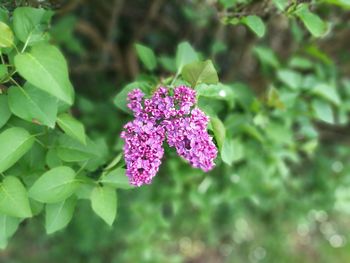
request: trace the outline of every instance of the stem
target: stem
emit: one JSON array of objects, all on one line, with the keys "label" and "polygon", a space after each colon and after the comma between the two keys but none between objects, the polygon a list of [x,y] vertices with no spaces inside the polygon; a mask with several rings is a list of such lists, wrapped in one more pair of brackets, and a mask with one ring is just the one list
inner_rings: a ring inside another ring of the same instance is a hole
[{"label": "stem", "polygon": [[84,169],[88,162],[87,160],[80,168],[77,172],[76,175],[77,175]]},{"label": "stem", "polygon": [[178,72],[177,72],[170,85],[171,86],[173,86],[178,77],[179,77],[180,73]]},{"label": "stem", "polygon": [[44,148],[46,148],[48,147],[41,142],[41,141],[36,138],[34,140]]},{"label": "stem", "polygon": [[[2,80],[2,83],[5,83],[9,81],[10,79],[11,81],[11,77],[16,73],[18,72],[15,70],[9,74],[6,78],[7,79]],[[10,65],[11,67],[13,66],[11,65]]]},{"label": "stem", "polygon": [[10,79],[14,84],[20,88],[22,88],[18,83],[18,82],[11,77],[10,78]]},{"label": "stem", "polygon": [[13,46],[18,54],[20,53],[16,45]]},{"label": "stem", "polygon": [[26,41],[21,51],[22,54],[25,50],[29,42],[30,36],[26,39]]}]

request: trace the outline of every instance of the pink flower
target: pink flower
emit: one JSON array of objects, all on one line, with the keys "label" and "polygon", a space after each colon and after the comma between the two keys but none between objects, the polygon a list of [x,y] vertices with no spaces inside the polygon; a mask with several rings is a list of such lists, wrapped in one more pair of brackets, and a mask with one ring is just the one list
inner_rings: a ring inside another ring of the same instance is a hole
[{"label": "pink flower", "polygon": [[197,108],[194,108],[189,116],[166,121],[165,130],[166,128],[167,141],[170,147],[175,147],[178,154],[189,162],[194,167],[199,168],[206,172],[210,170],[215,166],[214,161],[217,155],[217,149],[211,138],[206,130],[207,124],[209,120],[207,116]]},{"label": "pink flower", "polygon": [[124,154],[127,167],[126,173],[129,178],[130,185],[140,186],[143,184],[150,184],[153,177],[155,176],[159,169],[164,152],[162,145],[164,140],[164,128],[161,126],[155,126],[154,123],[140,120],[135,120],[126,124],[122,133],[121,136],[125,141],[124,148]]},{"label": "pink flower", "polygon": [[167,88],[162,87],[157,90],[151,98],[144,98],[144,94],[138,89],[131,91],[128,95],[128,106],[134,113],[135,119],[125,125],[121,137],[125,140],[124,153],[127,169],[126,173],[129,178],[130,184],[137,186],[145,184],[150,184],[159,169],[164,152],[162,145],[166,136],[169,147],[175,147],[178,154],[186,160],[194,167],[199,168],[206,172],[210,170],[215,166],[214,161],[217,155],[217,149],[206,129],[209,119],[203,112],[194,106],[196,103],[196,92],[192,89],[185,86],[180,86],[174,89],[174,95],[171,96]]}]

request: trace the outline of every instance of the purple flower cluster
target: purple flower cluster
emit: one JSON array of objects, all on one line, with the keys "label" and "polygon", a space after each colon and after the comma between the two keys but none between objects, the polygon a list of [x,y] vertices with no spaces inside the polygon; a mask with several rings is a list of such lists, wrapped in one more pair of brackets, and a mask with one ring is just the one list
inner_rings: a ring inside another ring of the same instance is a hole
[{"label": "purple flower cluster", "polygon": [[202,111],[197,108],[193,108],[188,116],[167,121],[164,121],[167,134],[167,141],[170,147],[175,147],[178,154],[189,162],[193,167],[200,168],[206,172],[210,170],[214,167],[214,160],[217,155],[217,150],[213,142],[206,130],[209,119]]},{"label": "purple flower cluster", "polygon": [[135,119],[135,120],[126,124],[122,133],[121,136],[125,141],[124,149],[125,155],[125,159],[127,166],[127,171],[126,173],[129,178],[130,185],[140,186],[145,183],[149,184],[158,171],[164,152],[162,145],[165,137],[164,127],[160,126],[156,126],[150,121]]},{"label": "purple flower cluster", "polygon": [[125,141],[124,152],[127,169],[126,173],[129,178],[130,184],[137,186],[144,184],[149,184],[158,171],[164,152],[162,145],[166,137],[169,147],[174,147],[179,155],[188,161],[193,167],[200,168],[206,172],[210,170],[214,167],[214,160],[217,155],[217,149],[211,138],[207,132],[207,126],[209,119],[202,111],[194,107],[196,100],[196,94],[194,90],[185,86],[180,86],[175,88],[172,96],[167,88],[161,87],[157,90],[151,98],[144,98],[144,94],[138,89],[131,91],[128,95],[128,106],[132,111],[135,117],[134,120],[126,124],[121,136]]}]

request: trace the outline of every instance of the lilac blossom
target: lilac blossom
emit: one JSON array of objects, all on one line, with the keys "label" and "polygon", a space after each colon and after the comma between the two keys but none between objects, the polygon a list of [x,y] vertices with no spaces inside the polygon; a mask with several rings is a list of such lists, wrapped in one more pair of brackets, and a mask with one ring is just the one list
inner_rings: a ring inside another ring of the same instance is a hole
[{"label": "lilac blossom", "polygon": [[178,154],[189,162],[194,167],[199,168],[206,172],[210,170],[215,166],[214,161],[217,155],[217,150],[215,145],[206,130],[209,119],[202,111],[197,108],[192,110],[190,115],[186,117],[165,121],[165,126],[167,137],[167,141],[170,147],[175,147]]},{"label": "lilac blossom", "polygon": [[130,185],[140,186],[143,184],[150,184],[153,177],[155,176],[159,169],[164,152],[162,147],[165,132],[163,127],[154,125],[152,122],[137,120],[137,119],[126,124],[122,133],[121,136],[125,141],[124,148],[124,152],[127,169],[126,173],[129,178]]},{"label": "lilac blossom", "polygon": [[185,86],[180,86],[174,89],[174,100],[177,105],[178,105],[179,109],[177,112],[180,115],[189,114],[191,108],[196,102],[196,94],[195,90],[192,89]]},{"label": "lilac blossom", "polygon": [[150,99],[145,99],[144,104],[145,102],[145,112],[148,114],[149,118],[153,119],[157,121],[170,118],[170,117],[174,116],[175,112],[174,102],[173,97],[170,96],[169,93],[168,89],[164,87],[160,87],[153,95]]},{"label": "lilac blossom", "polygon": [[144,96],[143,92],[139,89],[135,89],[128,93],[128,103],[127,105],[130,110],[132,110],[132,111],[136,118],[140,116],[142,114],[143,110],[142,100],[144,97]]},{"label": "lilac blossom", "polygon": [[207,126],[209,119],[202,111],[195,107],[196,101],[196,92],[192,89],[185,86],[179,86],[174,89],[172,97],[167,88],[161,87],[155,92],[151,98],[146,98],[140,89],[132,90],[128,95],[128,106],[133,112],[135,119],[125,125],[121,136],[125,141],[124,148],[124,152],[127,169],[126,173],[129,178],[130,184],[137,186],[144,184],[149,184],[158,171],[164,152],[162,145],[166,136],[169,147],[175,147],[178,154],[186,160],[194,167],[199,168],[206,172],[210,170],[215,166],[214,161],[217,155],[217,149],[207,131]]}]

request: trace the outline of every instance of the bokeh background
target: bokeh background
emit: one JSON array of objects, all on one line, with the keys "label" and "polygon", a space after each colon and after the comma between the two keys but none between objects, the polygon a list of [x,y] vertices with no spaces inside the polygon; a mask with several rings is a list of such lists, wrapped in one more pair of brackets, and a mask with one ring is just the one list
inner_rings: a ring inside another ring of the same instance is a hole
[{"label": "bokeh background", "polygon": [[[203,0],[128,0],[93,0],[11,1],[1,0],[1,6],[11,11],[17,6],[39,6],[55,10],[51,31],[52,40],[61,47],[69,63],[71,79],[77,94],[73,114],[86,125],[88,134],[93,138],[102,137],[107,140],[111,158],[120,152],[121,142],[119,136],[123,125],[132,118],[119,110],[113,102],[115,95],[127,84],[136,80],[155,82],[170,77],[176,69],[174,60],[177,44],[187,40],[199,53],[203,59],[212,59],[219,73],[220,81],[231,88],[230,98],[224,100],[202,99],[199,105],[221,118],[233,146],[231,154],[234,163],[230,166],[218,159],[216,168],[208,174],[192,168],[169,150],[166,155],[161,170],[151,185],[118,192],[118,215],[113,227],[106,226],[101,219],[94,215],[88,201],[81,201],[69,226],[65,230],[46,236],[42,218],[36,218],[23,222],[6,249],[0,252],[0,262],[8,263],[81,262],[87,263],[118,262],[269,262],[304,263],[319,262],[350,262],[350,149],[348,115],[350,108],[350,55],[349,50],[350,28],[350,14],[345,5],[335,5],[331,3],[347,1],[310,1],[312,10],[328,23],[328,33],[322,38],[313,38],[298,19],[279,12],[272,1],[235,0],[229,1]],[[255,14],[263,19],[268,30],[264,38],[258,38],[243,25],[227,25],[221,22],[228,14],[235,16]],[[154,72],[147,71],[139,61],[134,47],[134,43],[141,43],[151,48],[157,56],[158,66]]]}]

